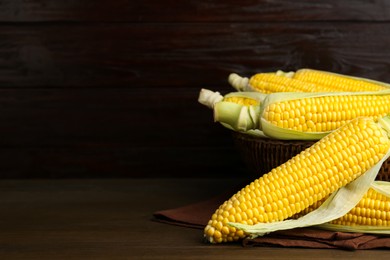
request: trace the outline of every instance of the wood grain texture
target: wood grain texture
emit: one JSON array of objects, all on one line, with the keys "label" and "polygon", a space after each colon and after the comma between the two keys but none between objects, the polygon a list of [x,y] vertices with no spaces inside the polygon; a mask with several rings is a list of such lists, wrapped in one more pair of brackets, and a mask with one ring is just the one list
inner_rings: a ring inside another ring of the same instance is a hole
[{"label": "wood grain texture", "polygon": [[238,178],[208,179],[159,179],[69,180],[17,180],[3,180],[0,184],[0,205],[1,215],[0,228],[2,232],[0,239],[0,259],[37,259],[41,260],[64,259],[179,259],[238,259],[274,259],[354,259],[388,259],[389,250],[365,250],[349,251],[345,250],[296,248],[261,247],[245,248],[239,244],[211,245],[202,242],[202,231],[200,230],[159,223],[152,220],[152,213],[158,210],[173,208],[204,200],[230,190],[245,179]]},{"label": "wood grain texture", "polygon": [[0,31],[0,69],[0,83],[2,87],[124,87],[128,88],[141,87],[155,88],[160,87],[194,88],[207,87],[223,87],[227,89],[227,78],[230,72],[236,72],[248,76],[260,71],[270,71],[279,69],[292,70],[304,67],[310,67],[368,77],[379,80],[387,80],[390,56],[389,47],[390,24],[384,23],[361,24],[357,23],[319,23],[310,24],[272,23],[248,24],[236,23],[227,25],[226,24],[126,24],[81,25],[54,24],[35,26],[4,25]]},{"label": "wood grain texture", "polygon": [[[1,128],[0,153],[2,160],[0,176],[10,178],[21,175],[29,178],[50,177],[112,177],[116,176],[129,177],[143,177],[159,175],[172,176],[186,176],[194,173],[200,177],[206,177],[214,172],[215,176],[225,175],[227,170],[234,169],[226,175],[234,176],[241,169],[240,160],[235,151],[228,131],[212,121],[212,111],[197,103],[197,92],[190,89],[157,89],[153,91],[146,89],[101,88],[92,90],[87,88],[65,88],[61,89],[6,89],[0,90],[1,95],[2,113],[0,113]],[[168,102],[160,99],[167,93],[172,93]]]},{"label": "wood grain texture", "polygon": [[243,21],[247,22],[272,21],[389,21],[390,2],[383,0],[373,0],[369,1],[359,0],[338,1],[334,0],[321,0],[317,1],[301,0],[297,1],[285,0],[267,1],[269,0],[219,1],[212,0],[202,1],[194,1],[190,0],[180,1],[167,1],[161,2],[153,0],[138,1],[122,0],[109,2],[105,0],[63,1],[37,0],[18,1],[12,0],[3,0],[0,4],[0,21],[15,22],[68,21],[104,21],[117,22],[121,21],[132,22],[232,22]]},{"label": "wood grain texture", "polygon": [[146,177],[159,176],[202,177],[246,174],[229,132],[213,122],[212,112],[196,102],[200,88],[216,90],[224,94],[233,90],[227,83],[228,74],[234,71],[246,77],[260,71],[289,70],[310,67],[390,82],[389,1],[253,1],[193,1],[189,0],[161,2],[153,0],[139,1],[62,1],[32,0],[20,1],[0,0],[0,132],[0,178],[49,177]]}]

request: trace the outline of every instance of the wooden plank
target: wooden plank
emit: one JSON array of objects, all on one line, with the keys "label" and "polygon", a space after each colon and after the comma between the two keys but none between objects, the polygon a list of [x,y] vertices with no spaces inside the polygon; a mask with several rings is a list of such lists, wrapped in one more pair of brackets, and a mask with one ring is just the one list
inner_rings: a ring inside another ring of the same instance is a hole
[{"label": "wooden plank", "polygon": [[215,24],[127,24],[98,24],[80,25],[58,24],[33,26],[3,25],[0,31],[0,81],[0,87],[123,87],[140,87],[147,86],[151,88],[166,86],[177,88],[227,87],[226,79],[230,72],[237,72],[244,75],[251,75],[256,72],[280,69],[291,70],[303,67],[310,67],[349,74],[368,77],[379,80],[388,80],[388,71],[390,56],[390,40],[387,36],[390,32],[390,25],[386,23],[307,23]]},{"label": "wooden plank", "polygon": [[283,69],[288,70],[303,67],[312,67],[382,80],[388,79],[390,54],[388,33],[390,29],[386,23],[363,24],[359,23],[273,23],[251,24],[246,23],[220,24],[104,24],[53,24],[2,25],[0,32],[0,86],[1,127],[0,152],[1,178],[32,177],[107,177],[124,176],[128,177],[157,176],[204,177],[243,174],[244,170],[227,131],[213,123],[211,111],[196,102],[199,89],[205,87],[225,93],[232,90],[226,82],[227,75],[234,71],[246,76],[256,72]]},{"label": "wooden plank", "polygon": [[54,178],[62,179],[77,178],[152,178],[158,176],[162,178],[176,177],[181,178],[199,178],[249,176],[253,176],[243,164],[239,154],[231,145],[228,138],[225,145],[220,147],[168,147],[164,148],[154,147],[137,148],[122,146],[113,148],[96,145],[87,147],[82,145],[66,147],[55,147],[51,148],[31,147],[15,149],[5,148],[0,149],[1,162],[0,169],[0,179],[10,179],[27,178],[31,179]]},{"label": "wooden plank", "polygon": [[16,1],[6,0],[0,4],[0,117],[2,124],[0,131],[0,178],[27,177],[90,177],[195,176],[199,177],[233,175],[245,171],[234,148],[229,132],[212,122],[212,112],[196,102],[199,88],[208,88],[226,93],[234,90],[226,82],[228,74],[235,71],[247,77],[259,71],[293,70],[303,67],[310,67],[380,80],[389,81],[390,39],[386,36],[390,33],[389,16],[390,3],[384,0],[364,1],[233,1],[145,1],[57,1],[37,0]]},{"label": "wooden plank", "polygon": [[157,22],[218,22],[245,21],[249,22],[264,21],[351,21],[388,21],[390,17],[390,4],[387,0],[357,1],[350,0],[346,1],[329,0],[311,1],[307,0],[295,1],[281,1],[253,0],[237,1],[229,0],[221,2],[213,0],[205,1],[162,1],[148,0],[135,2],[126,0],[112,1],[101,0],[89,1],[68,1],[32,0],[22,1],[6,0],[1,3],[0,14],[0,21],[11,22],[22,22],[31,21],[35,22],[48,21],[76,21]]},{"label": "wooden plank", "polygon": [[0,89],[1,122],[0,137],[0,178],[25,177],[33,178],[52,177],[68,178],[73,177],[110,177],[121,176],[132,177],[159,176],[206,177],[211,173],[218,175],[233,175],[242,169],[241,161],[235,150],[229,131],[214,123],[212,117],[212,111],[197,102],[197,90],[164,88],[152,90],[146,89],[118,89],[112,88],[88,89],[65,88],[61,89]]},{"label": "wooden plank", "polygon": [[346,250],[272,247],[244,248],[238,243],[212,245],[202,242],[202,230],[174,226],[152,221],[152,213],[158,210],[179,207],[214,197],[234,188],[244,180],[243,178],[175,179],[153,179],[77,180],[24,180],[14,181],[2,180],[0,184],[0,209],[2,213],[0,224],[1,235],[0,240],[0,259],[59,259],[164,259],[207,259],[220,260],[232,258],[237,259],[258,259],[260,254],[262,259],[384,259],[388,259],[389,250],[360,250],[352,251]]},{"label": "wooden plank", "polygon": [[113,88],[89,89],[67,89],[0,89],[0,106],[2,106],[0,135],[5,138],[0,139],[0,146],[7,147],[28,147],[33,146],[48,147],[98,144],[113,147],[124,145],[131,145],[135,147],[151,147],[182,146],[184,141],[186,146],[203,146],[197,144],[207,137],[212,137],[213,140],[207,140],[221,145],[221,141],[215,131],[215,136],[208,136],[209,132],[205,128],[215,128],[219,126],[213,123],[212,111],[196,101],[199,90],[163,88],[151,90],[147,89],[117,89]]}]

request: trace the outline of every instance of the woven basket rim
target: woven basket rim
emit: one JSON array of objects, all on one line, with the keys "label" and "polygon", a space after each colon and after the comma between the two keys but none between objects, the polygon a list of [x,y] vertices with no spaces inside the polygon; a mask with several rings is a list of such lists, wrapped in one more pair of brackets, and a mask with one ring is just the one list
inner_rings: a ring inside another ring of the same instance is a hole
[{"label": "woven basket rim", "polygon": [[315,141],[299,140],[282,140],[264,137],[258,136],[253,135],[245,133],[232,131],[233,137],[238,138],[246,141],[250,141],[264,143],[277,145],[288,146],[294,145],[299,146],[311,144],[315,144]]}]

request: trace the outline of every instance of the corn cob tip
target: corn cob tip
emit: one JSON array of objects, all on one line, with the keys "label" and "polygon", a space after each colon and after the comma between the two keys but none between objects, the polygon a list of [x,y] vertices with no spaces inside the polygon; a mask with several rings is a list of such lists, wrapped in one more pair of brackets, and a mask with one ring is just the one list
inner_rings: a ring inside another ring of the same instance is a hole
[{"label": "corn cob tip", "polygon": [[199,92],[198,102],[212,109],[216,103],[221,101],[223,100],[223,96],[218,92],[214,92],[210,90],[206,89],[201,89],[200,94]]},{"label": "corn cob tip", "polygon": [[230,85],[234,88],[239,91],[245,91],[248,85],[249,81],[250,80],[246,77],[242,77],[235,73],[231,73],[228,78],[228,81]]}]

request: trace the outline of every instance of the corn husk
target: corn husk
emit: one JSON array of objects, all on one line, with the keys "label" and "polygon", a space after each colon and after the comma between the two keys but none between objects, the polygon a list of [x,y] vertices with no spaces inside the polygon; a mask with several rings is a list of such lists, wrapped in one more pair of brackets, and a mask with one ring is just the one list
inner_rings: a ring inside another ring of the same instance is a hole
[{"label": "corn husk", "polygon": [[201,89],[199,94],[198,101],[209,108],[213,109],[215,122],[220,122],[225,127],[234,131],[245,132],[252,135],[265,137],[261,130],[259,130],[259,121],[260,105],[252,105],[248,106],[226,101],[224,100],[230,97],[247,98],[252,99],[261,104],[267,96],[267,95],[255,92],[232,92],[223,96],[218,92],[214,92],[207,89]]}]

